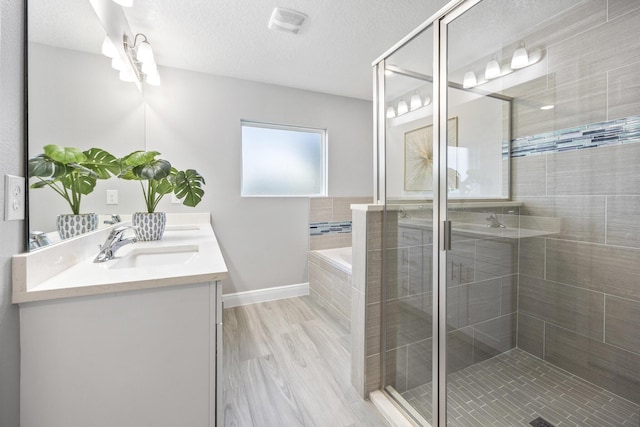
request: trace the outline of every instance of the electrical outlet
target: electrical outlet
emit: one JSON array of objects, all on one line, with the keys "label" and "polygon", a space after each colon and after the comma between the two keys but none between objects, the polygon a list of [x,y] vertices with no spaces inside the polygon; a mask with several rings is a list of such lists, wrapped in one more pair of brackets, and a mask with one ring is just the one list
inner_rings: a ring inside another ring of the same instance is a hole
[{"label": "electrical outlet", "polygon": [[109,205],[117,205],[118,203],[118,190],[106,190],[106,204]]},{"label": "electrical outlet", "polygon": [[5,221],[18,220],[24,220],[25,216],[25,179],[26,178],[7,174],[5,176]]}]

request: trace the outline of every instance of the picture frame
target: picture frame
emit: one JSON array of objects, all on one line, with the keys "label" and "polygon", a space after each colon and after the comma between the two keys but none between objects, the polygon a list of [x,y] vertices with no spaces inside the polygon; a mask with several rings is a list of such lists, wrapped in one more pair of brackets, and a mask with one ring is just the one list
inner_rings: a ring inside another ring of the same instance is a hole
[{"label": "picture frame", "polygon": [[[433,124],[423,127],[409,131],[404,134],[405,161],[404,168],[404,191],[433,191]],[[454,147],[458,147],[458,116],[448,119],[447,126],[448,146]],[[448,186],[450,190],[459,188],[459,176],[457,171],[452,168],[448,168],[448,178],[449,182]]]}]

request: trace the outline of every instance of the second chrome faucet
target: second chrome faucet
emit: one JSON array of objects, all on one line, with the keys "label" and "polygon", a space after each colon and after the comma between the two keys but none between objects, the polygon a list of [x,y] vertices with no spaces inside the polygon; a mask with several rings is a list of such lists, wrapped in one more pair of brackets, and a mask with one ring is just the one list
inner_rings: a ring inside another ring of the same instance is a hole
[{"label": "second chrome faucet", "polygon": [[125,238],[124,235],[127,230],[136,230],[137,227],[133,226],[122,226],[113,229],[108,236],[104,243],[100,246],[100,250],[94,261],[96,263],[108,261],[113,258],[116,251],[123,246],[137,242],[136,236]]}]

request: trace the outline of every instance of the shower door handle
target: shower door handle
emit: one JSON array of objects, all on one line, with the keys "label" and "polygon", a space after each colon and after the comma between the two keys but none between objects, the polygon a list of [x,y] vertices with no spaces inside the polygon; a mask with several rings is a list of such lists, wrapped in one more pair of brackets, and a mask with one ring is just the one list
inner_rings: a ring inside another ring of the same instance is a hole
[{"label": "shower door handle", "polygon": [[443,243],[443,247],[442,250],[451,250],[451,245],[452,241],[451,234],[451,227],[452,229],[451,221],[447,220],[442,222]]}]

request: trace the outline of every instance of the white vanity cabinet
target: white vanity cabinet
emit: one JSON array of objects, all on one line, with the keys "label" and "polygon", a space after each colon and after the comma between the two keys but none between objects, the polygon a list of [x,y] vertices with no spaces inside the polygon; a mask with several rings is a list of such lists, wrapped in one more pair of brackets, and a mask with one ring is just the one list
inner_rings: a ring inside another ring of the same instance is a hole
[{"label": "white vanity cabinet", "polygon": [[[44,251],[14,256],[14,302],[20,304],[21,373],[21,427],[158,427],[167,426],[210,427],[223,425],[222,414],[222,286],[220,281],[228,275],[215,235],[208,223],[184,231],[165,234],[162,242],[131,245],[120,257],[154,246],[173,247],[187,243],[197,248],[197,255],[186,265],[160,265],[151,269],[116,269],[110,271],[108,262],[101,265],[83,260],[55,272],[43,281],[41,270],[49,259],[62,259],[69,251],[65,243]],[[69,245],[81,245],[77,239]]]},{"label": "white vanity cabinet", "polygon": [[21,423],[22,427],[147,426],[215,426],[217,401],[222,393],[216,373],[222,354],[222,338],[218,332],[221,321],[221,287],[214,282],[153,289],[116,294],[110,294],[22,304],[20,308],[21,334]]}]

